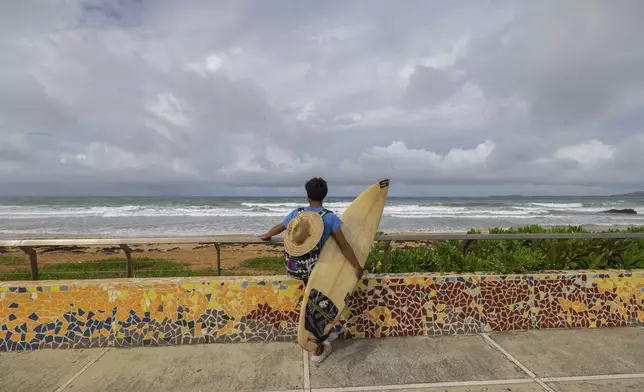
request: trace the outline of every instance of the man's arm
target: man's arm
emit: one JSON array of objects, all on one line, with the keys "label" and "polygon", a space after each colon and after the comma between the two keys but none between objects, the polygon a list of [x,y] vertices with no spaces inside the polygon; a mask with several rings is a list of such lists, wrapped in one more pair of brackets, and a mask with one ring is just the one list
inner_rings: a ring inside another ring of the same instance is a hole
[{"label": "man's arm", "polygon": [[355,270],[357,276],[360,280],[364,271],[359,262],[351,246],[345,237],[340,227],[332,233],[333,238],[335,239],[345,258],[351,263]]},{"label": "man's arm", "polygon": [[289,223],[292,218],[296,215],[297,211],[294,210],[284,218],[282,222],[278,224],[273,227],[268,231],[266,233],[259,236],[260,239],[265,241],[269,240],[274,236],[281,233],[286,230]]},{"label": "man's arm", "polygon": [[274,236],[281,233],[285,230],[286,230],[286,226],[282,223],[279,223],[272,228],[267,232],[266,233],[259,236],[260,239],[265,241],[269,240]]}]

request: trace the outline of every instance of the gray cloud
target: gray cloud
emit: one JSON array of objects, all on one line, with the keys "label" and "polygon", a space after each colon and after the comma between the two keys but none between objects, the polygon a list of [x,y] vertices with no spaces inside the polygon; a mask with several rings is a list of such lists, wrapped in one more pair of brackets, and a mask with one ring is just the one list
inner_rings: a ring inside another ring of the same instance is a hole
[{"label": "gray cloud", "polygon": [[544,131],[565,129],[580,123],[587,126],[603,116],[626,109],[631,105],[640,107],[644,82],[640,71],[644,65],[644,52],[638,43],[643,29],[638,18],[644,10],[644,5],[637,1],[622,1],[613,6],[597,1],[586,2],[581,6],[575,2],[559,2],[545,1],[531,4],[505,29],[494,35],[479,38],[472,48],[471,56],[463,61],[470,74],[490,96],[520,99],[529,104],[530,120]]},{"label": "gray cloud", "polygon": [[403,96],[403,102],[412,108],[436,106],[452,96],[456,91],[457,87],[447,71],[425,66],[416,66],[409,80],[408,86]]},{"label": "gray cloud", "polygon": [[390,175],[400,194],[606,193],[637,189],[644,182],[643,162],[644,52],[639,41],[644,32],[637,18],[644,10],[640,1],[621,1],[616,5],[599,1],[522,4],[499,2],[494,6],[420,1],[402,6],[389,2],[327,2],[313,5],[288,2],[219,1],[77,1],[60,3],[12,2],[0,6],[0,138],[0,193],[205,194],[297,194],[306,178],[318,174],[330,179],[339,193],[350,194],[371,181]]}]

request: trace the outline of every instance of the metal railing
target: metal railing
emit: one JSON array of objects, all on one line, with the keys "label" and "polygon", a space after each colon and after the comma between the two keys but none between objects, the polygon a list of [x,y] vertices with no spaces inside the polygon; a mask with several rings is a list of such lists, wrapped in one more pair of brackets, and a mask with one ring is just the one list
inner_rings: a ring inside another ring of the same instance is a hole
[{"label": "metal railing", "polygon": [[[38,254],[35,248],[51,246],[68,246],[111,245],[118,246],[125,252],[125,272],[127,277],[132,277],[132,246],[137,245],[168,244],[187,244],[214,245],[216,252],[216,263],[217,275],[221,276],[221,245],[228,244],[278,244],[283,242],[283,237],[275,237],[267,242],[255,237],[229,236],[213,236],[187,237],[156,237],[104,238],[82,239],[75,238],[58,239],[0,240],[0,247],[17,247],[29,256],[32,280],[39,280],[38,263]],[[525,233],[509,234],[469,234],[447,233],[419,234],[388,234],[375,236],[375,242],[384,242],[382,269],[385,270],[391,244],[395,242],[413,242],[446,241],[456,240],[461,241],[460,246],[461,252],[465,255],[471,242],[477,240],[531,240],[533,249],[538,247],[540,240],[565,239],[606,239],[616,241],[620,239],[644,239],[644,233],[539,233],[529,234]]]}]

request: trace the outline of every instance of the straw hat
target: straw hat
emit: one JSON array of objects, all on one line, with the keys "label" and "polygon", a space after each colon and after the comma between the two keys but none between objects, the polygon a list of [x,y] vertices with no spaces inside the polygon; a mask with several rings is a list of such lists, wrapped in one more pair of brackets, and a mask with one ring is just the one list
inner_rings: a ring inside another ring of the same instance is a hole
[{"label": "straw hat", "polygon": [[310,211],[303,211],[297,215],[289,222],[284,240],[284,246],[289,255],[294,256],[300,256],[305,254],[312,250],[319,242],[322,236],[324,228],[324,224],[322,218],[318,213]]}]

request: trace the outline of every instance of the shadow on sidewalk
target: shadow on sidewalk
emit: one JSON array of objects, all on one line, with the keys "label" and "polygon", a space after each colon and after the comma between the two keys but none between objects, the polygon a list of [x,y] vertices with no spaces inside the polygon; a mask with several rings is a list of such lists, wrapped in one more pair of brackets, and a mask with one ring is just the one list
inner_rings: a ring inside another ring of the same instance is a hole
[{"label": "shadow on sidewalk", "polygon": [[333,351],[325,361],[320,364],[311,362],[311,366],[321,367],[330,362],[361,362],[366,360],[370,356],[371,356],[378,346],[378,342],[376,342],[372,339],[364,339],[338,338],[332,342]]}]

